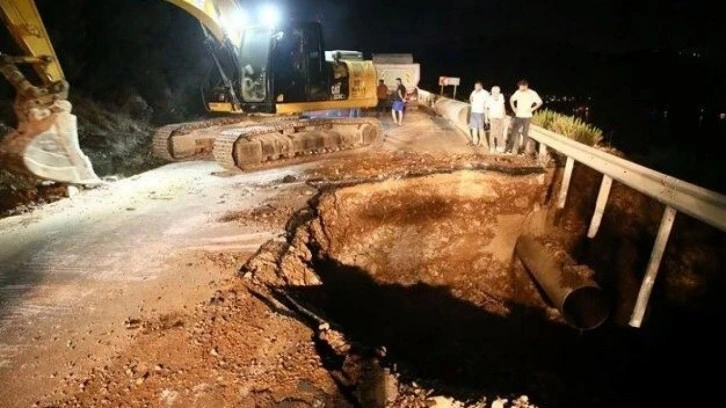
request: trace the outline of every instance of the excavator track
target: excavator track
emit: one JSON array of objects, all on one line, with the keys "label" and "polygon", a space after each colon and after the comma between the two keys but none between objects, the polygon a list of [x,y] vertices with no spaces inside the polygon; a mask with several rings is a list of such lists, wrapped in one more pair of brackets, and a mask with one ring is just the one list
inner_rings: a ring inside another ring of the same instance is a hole
[{"label": "excavator track", "polygon": [[259,167],[267,163],[273,164],[281,160],[287,161],[306,156],[370,146],[382,141],[383,130],[378,120],[370,118],[318,118],[314,119],[282,120],[263,123],[256,123],[237,128],[229,128],[222,131],[215,140],[213,154],[216,161],[225,168],[246,170]]},{"label": "excavator track", "polygon": [[225,117],[193,122],[180,123],[167,125],[157,129],[153,137],[153,152],[156,157],[170,161],[182,161],[211,159],[214,140],[217,133],[209,131],[219,126],[249,123],[254,123],[263,119],[263,117],[243,115],[244,116]]},{"label": "excavator track", "polygon": [[260,123],[281,122],[297,120],[298,116],[277,116],[243,115],[245,116],[225,117],[193,122],[180,123],[167,125],[157,129],[153,137],[153,151],[155,156],[164,160],[173,161],[213,160],[212,151],[216,137],[228,127],[234,127],[250,125]]}]

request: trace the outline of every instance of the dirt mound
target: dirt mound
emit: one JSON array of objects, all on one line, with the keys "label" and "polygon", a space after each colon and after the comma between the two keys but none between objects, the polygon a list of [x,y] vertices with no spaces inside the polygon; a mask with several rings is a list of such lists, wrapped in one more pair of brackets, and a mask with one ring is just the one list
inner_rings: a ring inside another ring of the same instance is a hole
[{"label": "dirt mound", "polygon": [[40,182],[36,179],[21,175],[10,173],[4,170],[0,169],[0,217],[11,215],[19,214],[31,211],[36,206],[55,201],[67,196],[68,193],[66,185],[58,183]]}]

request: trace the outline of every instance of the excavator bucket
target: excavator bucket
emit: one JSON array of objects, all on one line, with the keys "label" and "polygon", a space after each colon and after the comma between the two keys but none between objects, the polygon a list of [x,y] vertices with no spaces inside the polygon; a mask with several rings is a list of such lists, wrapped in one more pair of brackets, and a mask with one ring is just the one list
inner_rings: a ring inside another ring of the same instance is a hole
[{"label": "excavator bucket", "polygon": [[40,109],[33,111],[28,119],[20,122],[18,129],[7,136],[0,144],[0,160],[3,166],[20,173],[29,173],[41,178],[61,182],[76,184],[98,184],[102,182],[95,174],[89,159],[84,155],[79,146],[76,117],[70,113],[71,105],[68,101],[57,101],[50,109]]}]

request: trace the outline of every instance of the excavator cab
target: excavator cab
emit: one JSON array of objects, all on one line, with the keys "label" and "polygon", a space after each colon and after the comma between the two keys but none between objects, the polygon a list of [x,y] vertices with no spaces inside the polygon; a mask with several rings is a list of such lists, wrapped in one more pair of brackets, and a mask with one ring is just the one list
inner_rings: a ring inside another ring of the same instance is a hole
[{"label": "excavator cab", "polygon": [[244,32],[237,57],[239,62],[239,103],[241,110],[250,113],[293,113],[319,109],[332,109],[375,106],[377,102],[375,95],[375,70],[372,64],[364,61],[361,52],[325,52],[321,26],[318,22],[292,22],[275,28],[262,27],[247,28]]},{"label": "excavator cab", "polygon": [[278,28],[258,27],[246,29],[239,49],[240,73],[240,90],[239,94],[242,110],[248,112],[275,113],[277,104],[310,102],[328,100],[329,74],[325,63],[320,23],[288,23]]}]

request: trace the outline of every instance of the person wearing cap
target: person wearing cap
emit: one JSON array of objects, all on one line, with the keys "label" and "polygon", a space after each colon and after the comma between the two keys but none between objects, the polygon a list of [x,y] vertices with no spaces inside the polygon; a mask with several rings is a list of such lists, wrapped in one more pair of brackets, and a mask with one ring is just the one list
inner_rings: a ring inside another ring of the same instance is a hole
[{"label": "person wearing cap", "polygon": [[392,115],[395,123],[400,126],[402,122],[406,98],[406,89],[402,82],[401,78],[396,78],[397,88],[393,95]]}]

